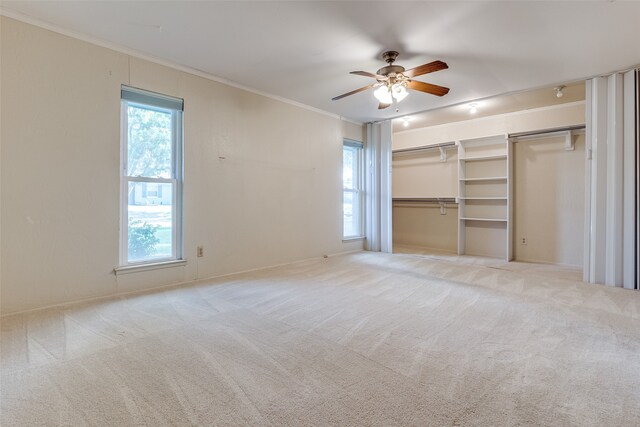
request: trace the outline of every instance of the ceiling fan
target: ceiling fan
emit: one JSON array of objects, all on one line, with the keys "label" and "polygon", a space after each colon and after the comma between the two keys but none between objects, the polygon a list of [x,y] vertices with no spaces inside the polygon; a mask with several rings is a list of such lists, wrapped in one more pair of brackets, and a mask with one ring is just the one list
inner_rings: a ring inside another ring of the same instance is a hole
[{"label": "ceiling fan", "polygon": [[435,61],[407,70],[401,66],[393,64],[400,53],[393,51],[387,51],[382,54],[382,58],[386,61],[388,65],[381,68],[374,74],[366,71],[353,71],[349,73],[352,74],[375,78],[377,82],[332,98],[333,101],[361,92],[370,88],[377,88],[373,95],[380,101],[378,109],[383,109],[389,107],[394,101],[399,102],[403,100],[408,94],[407,89],[415,90],[439,96],[443,96],[450,92],[448,88],[411,79],[417,76],[449,68],[444,61]]}]

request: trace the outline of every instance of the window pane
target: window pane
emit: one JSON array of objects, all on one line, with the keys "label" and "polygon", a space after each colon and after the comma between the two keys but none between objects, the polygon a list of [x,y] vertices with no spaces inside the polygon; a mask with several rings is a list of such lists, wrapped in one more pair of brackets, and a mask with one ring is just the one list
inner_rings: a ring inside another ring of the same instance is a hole
[{"label": "window pane", "polygon": [[359,194],[353,192],[345,191],[343,194],[343,232],[345,237],[354,236],[358,236],[361,234],[360,227],[360,213]]},{"label": "window pane", "polygon": [[173,184],[168,183],[129,182],[128,189],[128,261],[132,262],[160,258],[173,258],[173,229],[173,206],[172,202],[173,194]]},{"label": "window pane", "polygon": [[357,177],[357,153],[354,148],[350,147],[344,147],[343,152],[343,187],[351,189],[354,188],[354,177]]},{"label": "window pane", "polygon": [[172,178],[172,127],[171,112],[158,111],[140,106],[128,105],[128,135],[127,172],[128,176],[134,176]]},{"label": "window pane", "polygon": [[361,161],[362,148],[345,145],[343,148],[343,187],[346,191],[343,191],[343,233],[344,237],[352,237],[362,235],[361,205],[360,189]]}]

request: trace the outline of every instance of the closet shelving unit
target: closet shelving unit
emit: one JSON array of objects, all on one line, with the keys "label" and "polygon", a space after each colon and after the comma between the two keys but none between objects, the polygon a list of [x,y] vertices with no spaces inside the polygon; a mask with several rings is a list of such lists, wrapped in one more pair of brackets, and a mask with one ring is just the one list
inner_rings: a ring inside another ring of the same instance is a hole
[{"label": "closet shelving unit", "polygon": [[506,135],[457,141],[458,149],[458,254],[478,255],[502,258],[508,261],[512,260],[511,217],[512,184],[511,145]]}]

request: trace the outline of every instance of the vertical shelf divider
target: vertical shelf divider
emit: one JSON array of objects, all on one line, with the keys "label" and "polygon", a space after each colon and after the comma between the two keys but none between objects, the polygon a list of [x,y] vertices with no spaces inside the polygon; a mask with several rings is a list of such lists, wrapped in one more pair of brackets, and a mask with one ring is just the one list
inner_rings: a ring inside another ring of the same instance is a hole
[{"label": "vertical shelf divider", "polygon": [[514,259],[513,248],[514,239],[513,232],[513,212],[514,208],[513,204],[514,198],[513,199],[514,190],[513,186],[514,184],[513,180],[514,174],[514,160],[513,155],[514,145],[514,141],[507,137],[507,165],[508,171],[507,178],[508,176],[507,186],[508,190],[507,197],[507,220],[508,218],[507,227],[507,261],[511,261]]},{"label": "vertical shelf divider", "polygon": [[[459,214],[458,223],[458,243],[457,252],[459,256],[464,254],[465,241],[464,226],[464,221],[460,219],[465,217],[465,213],[464,204],[466,195],[464,185],[466,177],[463,165],[459,160],[458,163],[458,216]],[[458,147],[458,159],[465,157],[465,147],[458,141],[455,142]]]},{"label": "vertical shelf divider", "polygon": [[512,143],[505,134],[488,137],[456,141],[458,149],[458,254],[499,257],[511,262],[513,257],[512,230],[513,193],[512,182],[513,171],[512,158]]}]

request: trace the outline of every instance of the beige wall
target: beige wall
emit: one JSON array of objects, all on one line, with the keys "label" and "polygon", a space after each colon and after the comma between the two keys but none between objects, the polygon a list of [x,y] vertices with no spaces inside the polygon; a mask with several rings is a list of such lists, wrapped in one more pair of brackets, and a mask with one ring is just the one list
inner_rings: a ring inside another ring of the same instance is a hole
[{"label": "beige wall", "polygon": [[393,135],[393,149],[399,149],[433,144],[458,140],[477,138],[558,127],[585,123],[584,101],[575,103],[560,104],[556,106],[526,110],[447,124],[398,132]]},{"label": "beige wall", "polygon": [[411,206],[396,203],[393,208],[393,238],[394,244],[413,246],[457,253],[457,232],[458,212],[457,205],[445,206],[446,214],[442,215],[438,204],[418,204]]},{"label": "beige wall", "polygon": [[[563,137],[543,138],[515,143],[514,151],[514,252],[514,260],[534,262],[542,262],[582,267],[584,244],[585,183],[585,135],[580,135],[576,138],[575,151],[565,151]],[[522,238],[526,238],[526,244],[522,244]]]},{"label": "beige wall", "polygon": [[392,194],[394,198],[437,197],[456,197],[458,192],[458,163],[457,148],[446,150],[446,162],[441,161],[439,150],[420,152],[409,155],[405,154],[393,156],[392,169]]},{"label": "beige wall", "polygon": [[[172,69],[3,17],[1,21],[1,249],[2,259],[1,286],[2,314],[75,300],[115,294],[279,264],[312,257],[362,248],[362,242],[343,243],[341,239],[341,138],[363,139],[363,127],[315,112]],[[111,272],[118,262],[119,210],[120,84],[124,84],[185,98],[185,155],[184,210],[186,266],[116,276]],[[205,257],[195,258],[196,245],[204,245]]]}]

